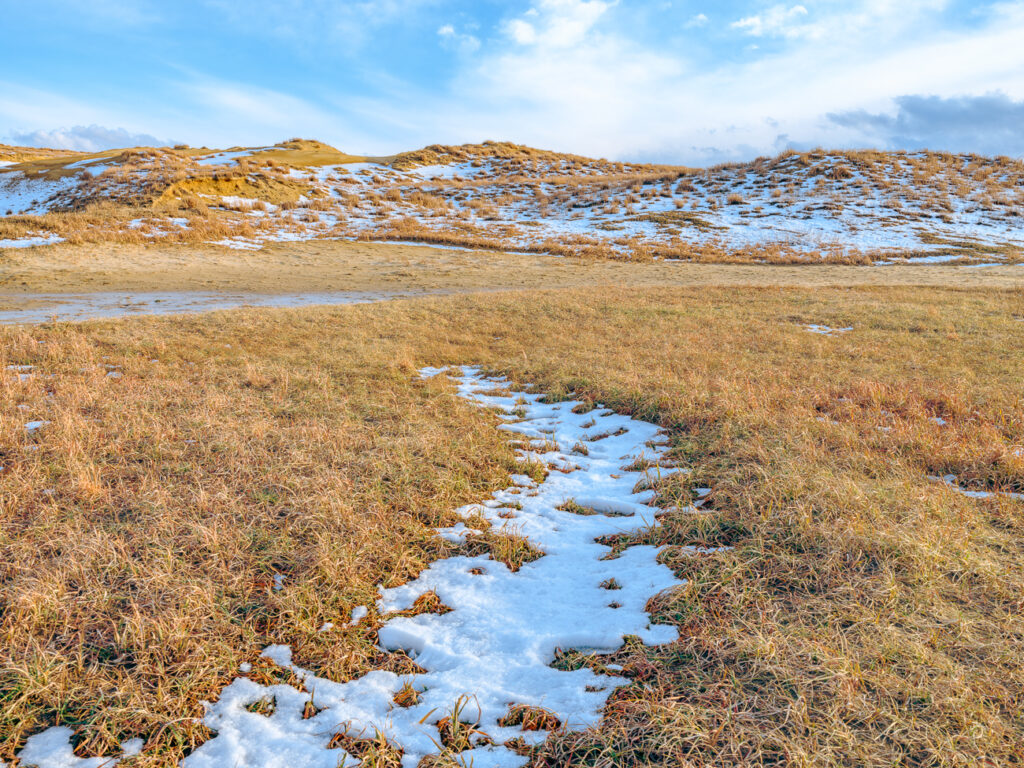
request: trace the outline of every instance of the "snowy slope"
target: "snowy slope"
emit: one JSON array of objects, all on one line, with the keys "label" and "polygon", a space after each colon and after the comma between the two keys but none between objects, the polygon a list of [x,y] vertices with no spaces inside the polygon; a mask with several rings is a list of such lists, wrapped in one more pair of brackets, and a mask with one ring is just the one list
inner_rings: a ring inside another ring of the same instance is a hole
[{"label": "snowy slope", "polygon": [[[749,260],[842,260],[864,263],[921,258],[985,263],[1015,262],[1024,258],[1024,161],[933,153],[810,152],[703,170],[632,165],[558,155],[511,145],[475,145],[447,148],[398,158],[321,164],[305,164],[309,156],[282,146],[195,154],[166,150],[79,159],[67,164],[62,175],[25,173],[16,166],[0,169],[0,213],[37,214],[107,200],[138,207],[159,199],[180,200],[183,209],[166,215],[180,218],[195,198],[240,233],[218,243],[258,249],[265,242],[331,237],[413,241],[569,254],[583,252],[615,257],[706,258],[744,252]],[[154,225],[163,237],[187,238],[182,228]],[[285,187],[298,190],[285,205],[268,193]],[[124,230],[123,222],[110,222],[111,237]],[[224,192],[224,184],[234,184],[238,192]]]}]

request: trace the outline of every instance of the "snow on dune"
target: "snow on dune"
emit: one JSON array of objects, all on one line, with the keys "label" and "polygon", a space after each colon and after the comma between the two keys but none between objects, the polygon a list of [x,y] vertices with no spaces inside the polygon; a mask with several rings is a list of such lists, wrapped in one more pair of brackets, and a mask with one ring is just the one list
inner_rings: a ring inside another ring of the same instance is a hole
[{"label": "snow on dune", "polygon": [[210,155],[195,158],[195,162],[200,165],[208,166],[217,165],[226,165],[234,162],[240,159],[250,157],[255,150],[251,149],[247,149],[233,152],[221,152]]},{"label": "snow on dune", "polygon": [[473,167],[471,163],[459,163],[461,164],[420,166],[406,170],[407,174],[426,179],[440,178],[447,179],[465,177],[470,177],[478,175],[483,172]]},{"label": "snow on dune", "polygon": [[101,172],[114,164],[110,162],[104,162],[108,159],[105,157],[98,158],[86,158],[82,160],[76,161],[65,166],[66,169],[86,169],[95,174]]},{"label": "snow on dune", "polygon": [[[594,246],[624,257],[664,248],[664,258],[689,259],[688,248],[774,250],[790,258],[811,262],[835,260],[868,261],[878,264],[1014,263],[1024,245],[1022,171],[999,168],[999,162],[948,156],[812,152],[742,165],[711,168],[700,172],[620,166],[608,163],[478,155],[402,170],[373,161],[290,167],[287,159],[258,173],[310,187],[293,207],[259,206],[237,197],[222,199],[225,205],[260,219],[260,235],[229,247],[247,247],[267,241],[299,239],[342,236],[374,239],[433,240],[438,233],[463,241],[487,239],[507,251],[539,249],[549,241],[572,247]],[[122,182],[112,176],[75,192],[80,179],[28,178],[15,169],[0,169],[0,214],[44,213],[59,202],[64,205],[121,196],[163,164],[157,163]],[[198,165],[232,168],[243,159],[277,147],[218,150],[193,158]],[[109,161],[102,157],[74,161],[67,167],[98,174]],[[151,233],[159,237],[175,230],[166,227]]]},{"label": "snow on dune", "polygon": [[75,175],[54,179],[30,178],[20,171],[10,171],[0,174],[0,216],[7,214],[43,214],[50,210],[53,197],[77,187],[81,180]]},{"label": "snow on dune", "polygon": [[[598,725],[608,695],[629,681],[600,667],[563,671],[551,667],[559,648],[606,653],[620,648],[627,634],[654,645],[677,639],[675,627],[653,624],[644,607],[653,595],[681,584],[667,567],[657,562],[659,548],[633,545],[616,557],[597,538],[640,531],[656,525],[653,490],[638,490],[649,478],[644,472],[626,468],[642,457],[658,464],[663,457],[658,427],[604,410],[574,414],[575,402],[541,403],[539,395],[506,391],[505,379],[487,379],[475,368],[462,368],[457,378],[459,395],[481,406],[499,409],[501,428],[520,441],[520,460],[542,463],[553,469],[540,484],[523,475],[514,476],[514,485],[482,503],[458,509],[465,523],[440,532],[449,538],[462,539],[485,519],[493,532],[517,533],[545,554],[515,571],[486,556],[458,556],[436,561],[414,581],[382,592],[375,609],[382,615],[410,608],[419,596],[434,591],[451,612],[390,618],[378,632],[381,647],[406,652],[425,672],[405,676],[379,670],[342,684],[325,679],[294,664],[288,646],[270,646],[261,655],[294,672],[303,686],[261,685],[245,675],[235,679],[207,709],[204,723],[217,734],[185,759],[184,768],[282,768],[294,766],[329,768],[358,763],[341,748],[328,746],[336,734],[372,739],[377,732],[403,751],[403,766],[415,767],[424,756],[441,752],[440,721],[463,704],[462,717],[478,729],[457,759],[476,768],[523,766],[527,760],[503,744],[514,737],[536,744],[548,733],[500,723],[515,705],[544,708],[570,730]],[[53,737],[52,730],[32,737],[21,755],[23,766],[93,768],[85,763],[68,762],[64,749],[69,732]],[[407,685],[418,691],[418,701],[402,707],[394,698]],[[253,704],[273,698],[272,714],[249,711]],[[561,508],[573,499],[584,514]],[[310,702],[319,710],[312,717],[302,718]],[[443,372],[426,368],[424,377]]]},{"label": "snow on dune", "polygon": [[235,163],[240,159],[252,157],[255,154],[266,151],[285,148],[278,146],[264,146],[260,147],[252,147],[239,150],[215,152],[207,155],[199,156],[193,158],[197,164],[206,166],[219,165],[226,165]]}]

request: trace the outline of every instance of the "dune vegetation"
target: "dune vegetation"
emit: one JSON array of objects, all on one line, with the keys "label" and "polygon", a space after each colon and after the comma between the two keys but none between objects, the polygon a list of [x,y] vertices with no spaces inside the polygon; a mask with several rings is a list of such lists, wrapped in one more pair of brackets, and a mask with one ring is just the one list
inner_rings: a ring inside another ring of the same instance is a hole
[{"label": "dune vegetation", "polygon": [[12,248],[44,235],[74,243],[125,243],[184,242],[257,250],[271,242],[316,239],[419,242],[449,246],[632,261],[671,260],[718,263],[852,264],[937,262],[974,265],[1019,263],[1024,253],[1021,225],[1024,215],[1024,165],[1019,159],[933,152],[830,151],[821,149],[702,169],[614,162],[546,151],[503,142],[453,146],[437,145],[388,157],[358,157],[313,140],[293,139],[274,146],[219,150],[187,147],[139,148],[80,154],[1,148],[13,159],[0,166],[0,241]]}]

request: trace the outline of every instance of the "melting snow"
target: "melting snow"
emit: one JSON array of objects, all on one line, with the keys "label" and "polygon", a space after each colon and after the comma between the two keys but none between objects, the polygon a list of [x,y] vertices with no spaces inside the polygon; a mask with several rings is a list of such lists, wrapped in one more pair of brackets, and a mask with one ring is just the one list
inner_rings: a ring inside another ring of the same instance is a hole
[{"label": "melting snow", "polygon": [[[236,678],[208,708],[203,722],[217,734],[185,759],[185,768],[219,768],[223,766],[332,768],[358,762],[339,748],[327,748],[335,734],[372,739],[377,732],[404,751],[403,765],[412,768],[424,756],[441,751],[438,722],[460,705],[479,731],[457,760],[475,768],[524,766],[526,760],[502,744],[515,737],[536,744],[548,734],[498,724],[512,705],[540,706],[555,714],[568,729],[597,726],[609,694],[628,679],[586,668],[563,672],[550,667],[559,648],[605,653],[621,648],[624,635],[637,636],[650,645],[676,640],[675,627],[652,624],[644,606],[653,595],[681,584],[667,567],[657,562],[659,547],[632,546],[613,559],[598,537],[638,532],[656,525],[653,490],[635,490],[651,478],[644,472],[624,469],[641,457],[659,463],[663,449],[657,426],[607,411],[573,414],[574,402],[543,404],[538,395],[503,391],[507,380],[485,378],[475,368],[463,368],[458,378],[458,394],[480,405],[499,409],[503,429],[533,446],[519,451],[522,461],[539,461],[563,471],[551,471],[542,483],[520,481],[484,502],[458,509],[464,520],[460,530],[484,517],[496,532],[516,533],[546,554],[514,571],[487,556],[457,556],[435,562],[414,581],[382,592],[376,608],[381,615],[410,608],[418,597],[432,590],[451,611],[387,619],[377,635],[383,649],[406,652],[425,672],[406,676],[378,670],[343,684],[324,679],[294,664],[288,646],[270,646],[261,655],[294,672],[303,686],[261,685],[246,677]],[[32,742],[21,754],[22,765],[96,767],[67,761],[69,729],[51,729]],[[420,693],[416,704],[399,706],[393,698],[407,684]],[[249,711],[246,707],[272,696],[276,705],[270,716]],[[559,509],[569,499],[595,513],[581,515]],[[309,701],[320,711],[305,720],[302,715]],[[587,444],[586,456],[570,452],[578,442]],[[365,607],[353,610],[353,622],[366,615]],[[438,369],[424,369],[424,377],[438,374]],[[608,592],[612,579],[620,588]],[[663,475],[676,470],[654,469]]]},{"label": "melting snow", "polygon": [[908,264],[931,264],[944,263],[957,260],[964,257],[960,254],[937,254],[927,256],[911,257],[904,260]]},{"label": "melting snow", "polygon": [[221,152],[199,158],[195,158],[195,162],[200,165],[208,166],[215,165],[225,165],[229,163],[236,162],[238,159],[250,157],[254,151],[258,151],[258,149],[245,149],[245,150],[230,152]]},{"label": "melting snow", "polygon": [[831,335],[835,333],[843,333],[853,330],[853,326],[838,328],[833,328],[828,326],[812,324],[805,326],[805,329],[810,332],[825,335]]},{"label": "melting snow", "polygon": [[356,606],[352,611],[350,620],[346,626],[352,627],[357,625],[360,621],[368,615],[368,608],[364,606]]},{"label": "melting snow", "polygon": [[50,210],[56,198],[61,194],[77,188],[81,180],[75,175],[52,179],[29,177],[19,171],[8,171],[0,176],[0,216],[7,214],[43,214]]},{"label": "melting snow", "polygon": [[998,496],[1020,500],[1024,500],[1024,493],[1006,492],[973,491],[964,488],[959,485],[957,481],[957,476],[953,474],[947,474],[941,477],[935,476],[929,476],[929,479],[945,483],[949,487],[963,495],[971,498],[982,499]]},{"label": "melting snow", "polygon": [[441,178],[448,179],[473,176],[475,170],[470,163],[460,163],[462,164],[421,166],[407,170],[408,174],[426,179]]},{"label": "melting snow", "polygon": [[0,239],[0,249],[5,248],[21,248],[56,244],[64,241],[64,238],[54,234],[42,235],[31,236],[13,239]]},{"label": "melting snow", "polygon": [[[25,748],[18,754],[22,766],[41,766],[57,768],[111,768],[119,762],[121,758],[81,758],[74,754],[70,739],[74,732],[68,727],[54,727],[28,738]],[[121,743],[121,749],[125,757],[139,754],[145,744],[140,737]]]}]

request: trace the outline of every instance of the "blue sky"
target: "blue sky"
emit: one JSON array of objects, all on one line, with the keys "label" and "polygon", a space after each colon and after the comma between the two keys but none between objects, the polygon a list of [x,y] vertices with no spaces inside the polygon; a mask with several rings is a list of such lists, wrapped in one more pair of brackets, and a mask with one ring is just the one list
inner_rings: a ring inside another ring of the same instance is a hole
[{"label": "blue sky", "polygon": [[87,149],[170,141],[212,146],[265,144],[295,136],[318,138],[353,153],[385,154],[430,144],[499,139],[602,157],[704,164],[820,145],[943,149],[1024,156],[1024,2],[967,2],[963,0],[807,0],[779,3],[748,0],[524,0],[517,2],[441,0],[383,0],[379,2],[179,0],[33,0],[0,0],[6,24],[0,54],[0,141]]}]

